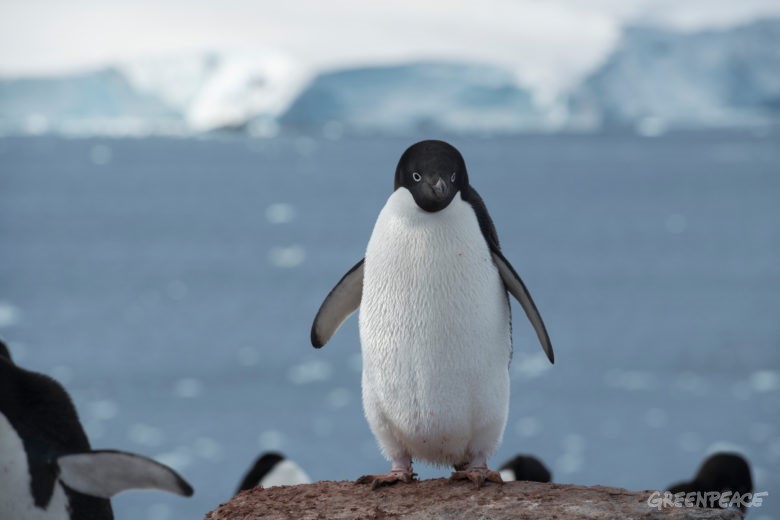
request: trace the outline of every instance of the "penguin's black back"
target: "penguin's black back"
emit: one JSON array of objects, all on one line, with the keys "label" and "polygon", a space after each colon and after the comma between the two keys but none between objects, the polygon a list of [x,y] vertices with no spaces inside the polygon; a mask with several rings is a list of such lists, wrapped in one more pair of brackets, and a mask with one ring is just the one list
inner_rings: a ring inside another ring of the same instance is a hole
[{"label": "penguin's black back", "polygon": [[513,471],[517,480],[540,482],[551,482],[551,473],[541,461],[532,456],[522,455],[518,455],[501,466],[500,470],[509,469]]},{"label": "penguin's black back", "polygon": [[[90,445],[69,395],[57,381],[45,375],[23,369],[13,364],[9,357],[0,356],[0,410],[6,417],[22,440],[26,454],[31,475],[31,491],[35,504],[39,507],[46,507],[51,498],[58,473],[56,458],[66,454],[90,451]],[[101,520],[113,518],[110,501],[81,494],[63,486],[68,496],[73,518],[87,518]]]},{"label": "penguin's black back", "polygon": [[269,452],[260,456],[244,477],[237,490],[236,494],[244,490],[251,489],[257,486],[264,477],[280,462],[285,458],[281,454],[274,452]]}]

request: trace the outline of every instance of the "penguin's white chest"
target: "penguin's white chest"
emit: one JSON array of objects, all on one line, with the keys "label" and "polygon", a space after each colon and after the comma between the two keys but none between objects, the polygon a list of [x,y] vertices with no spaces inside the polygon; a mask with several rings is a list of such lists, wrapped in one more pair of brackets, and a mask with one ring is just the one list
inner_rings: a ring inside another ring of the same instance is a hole
[{"label": "penguin's white chest", "polygon": [[511,348],[510,316],[506,292],[472,208],[457,195],[447,208],[435,213],[426,213],[417,206],[408,190],[401,188],[393,193],[379,216],[367,248],[359,322],[363,359],[363,397],[367,419],[385,452],[389,453],[398,447],[386,445],[396,443],[414,457],[438,463],[455,464],[474,451],[492,452],[500,440],[508,410],[509,387],[508,370]]},{"label": "penguin's white chest", "polygon": [[23,443],[21,439],[5,416],[0,413],[0,519],[49,520],[70,520],[68,500],[63,488],[59,482],[55,482],[53,493],[48,506],[44,509],[35,506],[30,485],[31,479]]}]

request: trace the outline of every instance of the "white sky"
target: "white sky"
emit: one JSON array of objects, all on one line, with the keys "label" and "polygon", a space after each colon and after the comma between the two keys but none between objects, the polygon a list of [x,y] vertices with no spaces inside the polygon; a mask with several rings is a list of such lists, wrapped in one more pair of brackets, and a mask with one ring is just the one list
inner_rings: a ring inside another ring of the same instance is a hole
[{"label": "white sky", "polygon": [[728,26],[762,16],[780,16],[780,0],[400,0],[383,2],[362,0],[0,0],[0,76],[38,75],[90,68],[119,61],[204,50],[280,52],[308,68],[319,69],[348,65],[442,58],[498,64],[514,70],[525,85],[554,89],[562,87],[595,66],[614,45],[622,25],[634,22],[655,23],[684,30],[715,26]]}]

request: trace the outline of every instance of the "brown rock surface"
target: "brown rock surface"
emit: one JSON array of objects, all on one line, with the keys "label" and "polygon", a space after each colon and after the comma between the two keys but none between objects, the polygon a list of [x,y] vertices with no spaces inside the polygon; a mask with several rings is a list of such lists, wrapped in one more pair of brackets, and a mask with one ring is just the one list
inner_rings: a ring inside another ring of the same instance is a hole
[{"label": "brown rock surface", "polygon": [[647,503],[652,491],[629,491],[624,489],[598,486],[589,487],[572,485],[525,482],[511,482],[503,485],[489,484],[479,490],[467,482],[451,482],[445,479],[432,479],[406,484],[399,484],[374,491],[367,485],[356,485],[351,482],[337,482],[325,481],[312,484],[249,490],[241,493],[206,516],[206,520],[239,520],[260,518],[291,519],[380,519],[399,518],[420,519],[443,518],[464,518],[486,520],[513,519],[663,519],[742,519],[741,512],[734,510],[683,508],[667,508],[660,510],[649,507]]}]

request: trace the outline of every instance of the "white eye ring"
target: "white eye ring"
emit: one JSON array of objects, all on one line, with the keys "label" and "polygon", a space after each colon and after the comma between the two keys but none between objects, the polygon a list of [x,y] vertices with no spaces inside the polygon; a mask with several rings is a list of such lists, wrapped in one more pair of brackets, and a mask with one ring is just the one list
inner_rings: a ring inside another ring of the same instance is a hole
[{"label": "white eye ring", "polygon": [[422,176],[416,171],[412,173],[412,177],[415,182],[420,182],[422,178]]},{"label": "white eye ring", "polygon": [[451,182],[453,182],[454,183],[456,179],[456,172],[453,172],[451,176]]}]

